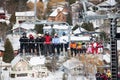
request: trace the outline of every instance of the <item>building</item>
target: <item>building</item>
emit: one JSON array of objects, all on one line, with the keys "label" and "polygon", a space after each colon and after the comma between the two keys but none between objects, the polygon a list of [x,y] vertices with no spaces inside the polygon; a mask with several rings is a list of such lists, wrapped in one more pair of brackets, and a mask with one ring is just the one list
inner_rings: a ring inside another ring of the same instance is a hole
[{"label": "building", "polygon": [[108,0],[106,1],[105,1],[101,3],[100,2],[97,6],[99,10],[110,11],[113,9],[115,9],[117,2],[114,0]]},{"label": "building", "polygon": [[24,58],[19,55],[15,57],[11,63],[12,67],[11,72],[10,70],[10,74],[11,78],[24,77],[40,78],[47,77],[49,75],[49,71],[48,70],[45,66],[44,64],[45,62],[45,58],[43,57],[26,57]]},{"label": "building", "polygon": [[35,20],[35,16],[34,11],[27,11],[23,12],[17,12],[15,13],[16,19],[16,23],[13,27],[13,34],[17,35],[21,35],[22,33],[28,31],[26,30],[34,29],[35,25],[36,24],[30,23],[22,23],[24,22],[28,22],[26,21],[33,22]]},{"label": "building", "polygon": [[21,23],[27,21],[34,21],[35,20],[35,16],[34,11],[26,11],[24,12],[17,12],[15,13],[16,19],[16,24]]},{"label": "building", "polygon": [[83,68],[84,66],[82,62],[77,59],[73,58],[71,58],[71,59],[66,61],[66,62],[63,63],[65,73],[71,74],[72,75],[76,75],[83,74],[84,73]]},{"label": "building", "polygon": [[53,11],[50,15],[49,14],[48,21],[57,21],[58,23],[58,21],[62,22],[66,22],[67,13],[67,9],[64,7],[58,7],[54,10]]},{"label": "building", "polygon": [[5,11],[1,8],[0,11],[0,19],[6,19]]},{"label": "building", "polygon": [[8,11],[5,11],[1,6],[0,11],[0,22],[4,22],[8,24],[10,23],[9,18],[10,20],[11,15],[6,12]]}]

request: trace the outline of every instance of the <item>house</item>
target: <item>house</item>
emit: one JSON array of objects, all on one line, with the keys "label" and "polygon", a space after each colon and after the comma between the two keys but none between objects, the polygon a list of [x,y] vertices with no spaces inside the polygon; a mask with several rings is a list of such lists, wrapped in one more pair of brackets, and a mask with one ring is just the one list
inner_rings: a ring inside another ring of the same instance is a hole
[{"label": "house", "polygon": [[83,70],[84,66],[82,62],[75,58],[72,58],[63,63],[64,71],[66,73],[68,73],[72,75],[76,75],[83,74],[85,72]]},{"label": "house", "polygon": [[49,33],[52,33],[52,29],[53,30],[57,33],[59,37],[62,36],[62,35],[64,31],[67,35],[68,33],[68,27],[70,26],[64,25],[60,24],[62,25],[57,24],[59,25],[52,25],[54,26],[48,25],[44,26],[43,28],[44,34],[47,30]]},{"label": "house", "polygon": [[[30,71],[30,67],[31,68],[28,62],[23,58],[18,55],[18,56],[15,57],[11,62],[12,67],[10,72],[10,76],[13,78],[19,77],[22,76],[29,76],[30,75],[29,71],[30,73],[29,69]],[[32,74],[31,72],[31,74],[31,76]]]},{"label": "house", "polygon": [[24,12],[15,12],[16,19],[16,23],[13,27],[13,34],[17,35],[21,35],[24,31],[25,32],[30,29],[34,29],[35,25],[36,24],[30,23],[23,23],[29,21],[31,22],[35,20],[35,18],[34,11],[26,11]]},{"label": "house", "polygon": [[[81,22],[85,22],[84,21],[88,22],[88,21],[92,23],[93,23],[94,28],[101,26],[102,23],[103,25],[103,19],[97,19],[96,15],[97,16],[102,16],[97,12],[93,12],[95,11],[89,10],[89,9],[95,6],[96,6],[96,5],[90,2],[87,2],[77,1],[71,5],[72,17],[72,22],[73,26],[78,25],[76,24],[81,25]],[[87,17],[86,19],[84,18]]]},{"label": "house", "polygon": [[0,9],[0,22],[4,22],[8,24],[11,22],[9,20],[11,15],[6,12],[8,11],[5,11],[1,6]]},{"label": "house", "polygon": [[1,7],[0,12],[0,19],[6,19],[5,12]]},{"label": "house", "polygon": [[32,57],[29,62],[32,66],[32,70],[33,70],[38,74],[34,75],[39,78],[47,77],[49,75],[49,71],[48,70],[46,66],[45,68],[45,60],[46,60],[44,56],[39,56],[41,57]]},{"label": "house", "polygon": [[34,29],[35,25],[36,24],[30,23],[19,23],[21,24],[17,23],[19,24],[16,23],[13,27],[13,34],[18,35],[22,34],[22,33],[32,29]]},{"label": "house", "polygon": [[107,10],[105,11],[109,10],[114,9],[116,4],[118,3],[114,0],[108,0],[103,2],[98,4],[97,6],[99,9],[100,10]]},{"label": "house", "polygon": [[48,20],[49,21],[57,21],[58,23],[58,21],[62,22],[66,22],[67,13],[67,9],[64,7],[58,7],[49,15]]},{"label": "house", "polygon": [[12,67],[11,71],[10,72],[11,78],[24,77],[40,78],[47,77],[49,75],[49,71],[48,70],[45,66],[44,64],[45,62],[45,58],[43,57],[24,57],[24,58],[19,55],[17,55],[13,60],[11,63]]},{"label": "house", "polygon": [[107,1],[105,0],[88,0],[88,1],[93,3],[94,4],[98,4],[104,1]]},{"label": "house", "polygon": [[17,25],[19,23],[21,23],[27,21],[34,21],[35,19],[34,11],[27,11],[23,12],[15,12],[16,20]]}]

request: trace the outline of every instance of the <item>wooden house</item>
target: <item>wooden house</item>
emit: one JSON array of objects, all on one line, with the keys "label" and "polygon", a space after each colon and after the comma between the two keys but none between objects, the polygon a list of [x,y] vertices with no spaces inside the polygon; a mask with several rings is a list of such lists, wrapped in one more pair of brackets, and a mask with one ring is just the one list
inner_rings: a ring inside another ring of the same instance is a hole
[{"label": "wooden house", "polygon": [[48,20],[49,21],[57,21],[66,22],[67,12],[67,8],[63,7],[58,7],[49,15]]}]

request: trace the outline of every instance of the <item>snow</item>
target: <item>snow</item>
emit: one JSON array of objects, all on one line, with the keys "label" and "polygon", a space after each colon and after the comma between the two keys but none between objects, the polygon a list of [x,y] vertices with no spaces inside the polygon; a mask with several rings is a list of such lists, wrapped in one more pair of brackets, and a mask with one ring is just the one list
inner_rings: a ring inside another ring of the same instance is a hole
[{"label": "snow", "polygon": [[120,40],[117,40],[117,49],[120,50]]},{"label": "snow", "polygon": [[53,16],[53,17],[57,16],[58,12],[58,11],[62,11],[64,9],[61,7],[59,7],[53,11],[49,16]]},{"label": "snow", "polygon": [[10,80],[9,77],[9,71],[2,71],[1,78],[2,76],[2,80]]},{"label": "snow", "polygon": [[63,66],[70,70],[71,69],[72,69],[78,66],[79,65],[83,66],[83,64],[81,64],[81,63],[78,59],[74,58],[73,58],[69,60],[67,60],[64,64],[63,62]]},{"label": "snow", "polygon": [[8,37],[12,45],[13,49],[14,50],[18,50],[20,48],[20,44],[19,39],[21,37],[15,37],[11,35],[9,35],[8,34],[7,39]]},{"label": "snow", "polygon": [[[90,41],[90,37],[88,36],[70,36],[70,41]],[[61,37],[60,38],[60,42],[68,42],[68,36],[63,36]]]},{"label": "snow", "polygon": [[20,23],[22,24],[15,24],[13,28],[13,30],[20,27],[28,30],[29,29],[34,29],[35,25],[35,24],[30,23],[32,24],[28,23],[30,24],[24,23]]},{"label": "snow", "polygon": [[4,50],[4,45],[1,41],[0,44],[0,50],[4,51],[5,49]]},{"label": "snow", "polygon": [[42,2],[48,2],[50,0],[42,0]]},{"label": "snow", "polygon": [[34,16],[35,12],[34,14],[34,11],[26,11],[24,12],[15,12],[15,16]]},{"label": "snow", "polygon": [[41,80],[39,79],[38,79],[30,77],[18,77],[14,79],[9,79],[12,80]]},{"label": "snow", "polygon": [[[70,73],[68,76],[68,80],[88,80],[90,79],[88,79],[84,76],[80,75],[81,76],[72,76]],[[96,79],[92,79],[90,80],[95,80]]]},{"label": "snow", "polygon": [[40,65],[45,64],[45,57],[41,56],[43,57],[39,57],[35,56],[37,57],[32,57],[29,62],[31,65]]},{"label": "snow", "polygon": [[[0,60],[0,68],[2,66],[3,67],[7,67],[5,66],[9,67],[12,65],[10,63],[6,63],[6,62]],[[2,59],[1,56],[0,58]]]},{"label": "snow", "polygon": [[63,71],[62,73],[62,71],[58,71],[53,73],[52,73],[48,76],[47,77],[39,78],[27,77],[19,77],[11,79],[9,80],[62,80]]},{"label": "snow", "polygon": [[[53,25],[53,28],[56,29],[68,29],[68,26],[64,25]],[[51,26],[44,26],[43,29],[51,29]]]},{"label": "snow", "polygon": [[60,37],[60,43],[67,43],[68,41],[68,36],[64,36]]},{"label": "snow", "polygon": [[[34,3],[35,3],[35,0],[28,0],[27,3],[31,2]],[[36,0],[36,2],[39,2],[39,0]]]},{"label": "snow", "polygon": [[78,28],[74,31],[73,32],[74,34],[81,33],[81,31],[87,31],[85,29],[81,28],[80,29]]},{"label": "snow", "polygon": [[98,6],[113,6],[117,3],[116,2],[115,0],[108,0],[102,3],[98,4]]},{"label": "snow", "polygon": [[103,60],[104,60],[108,63],[112,62],[111,61],[110,58],[111,58],[109,53],[105,53],[107,54],[103,55]]},{"label": "snow", "polygon": [[0,13],[5,13],[4,9],[1,7],[0,8]]},{"label": "snow", "polygon": [[11,62],[12,67],[16,65],[18,61],[19,62],[21,58],[19,55],[15,57]]},{"label": "snow", "polygon": [[87,15],[94,15],[92,16],[99,15],[94,12],[92,11],[87,11],[86,14]]}]

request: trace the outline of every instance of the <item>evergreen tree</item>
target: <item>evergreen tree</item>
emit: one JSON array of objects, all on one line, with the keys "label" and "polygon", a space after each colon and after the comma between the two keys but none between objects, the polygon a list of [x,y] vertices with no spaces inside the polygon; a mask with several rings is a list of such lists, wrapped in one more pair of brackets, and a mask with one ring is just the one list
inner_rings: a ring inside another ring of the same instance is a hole
[{"label": "evergreen tree", "polygon": [[35,28],[35,30],[39,33],[43,33],[43,25],[36,25]]},{"label": "evergreen tree", "polygon": [[77,23],[72,29],[72,31],[74,31],[80,27]]},{"label": "evergreen tree", "polygon": [[110,38],[109,38],[105,32],[104,31],[100,33],[100,39],[106,41],[104,42],[108,42]]},{"label": "evergreen tree", "polygon": [[72,25],[72,17],[70,11],[67,16],[67,21],[66,22],[70,25]]},{"label": "evergreen tree", "polygon": [[72,4],[76,2],[76,0],[65,0],[70,3],[68,4]]},{"label": "evergreen tree", "polygon": [[65,72],[63,75],[63,79],[61,80],[67,80],[67,76],[68,76]]},{"label": "evergreen tree", "polygon": [[120,0],[114,0],[119,3],[120,3]]},{"label": "evergreen tree", "polygon": [[17,23],[16,22],[16,18],[15,13],[11,15],[10,22],[13,24]]},{"label": "evergreen tree", "polygon": [[88,31],[95,31],[94,27],[92,23],[88,22],[89,23],[84,23],[80,26],[83,28]]},{"label": "evergreen tree", "polygon": [[5,42],[4,49],[5,47],[5,51],[3,57],[3,61],[9,63],[13,60],[14,56],[13,48],[11,43],[9,39],[7,38]]}]

